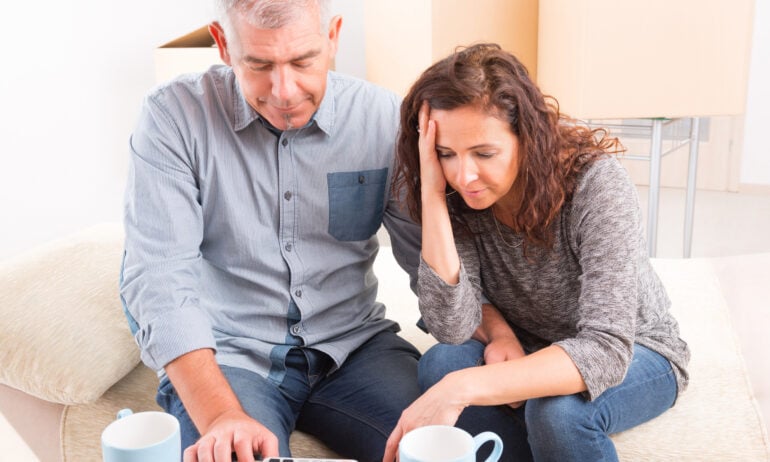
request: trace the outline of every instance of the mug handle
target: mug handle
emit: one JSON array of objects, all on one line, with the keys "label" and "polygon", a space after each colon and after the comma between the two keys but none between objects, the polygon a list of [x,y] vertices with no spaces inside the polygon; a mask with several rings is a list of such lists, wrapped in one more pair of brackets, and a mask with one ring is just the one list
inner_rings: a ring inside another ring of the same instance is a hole
[{"label": "mug handle", "polygon": [[485,462],[495,462],[499,460],[502,453],[503,443],[500,437],[494,432],[486,431],[488,432],[483,432],[473,437],[474,443],[474,452],[478,451],[479,447],[488,441],[494,441],[494,448],[492,452]]},{"label": "mug handle", "polygon": [[123,409],[121,409],[117,414],[117,419],[121,419],[130,415],[134,413],[133,412],[131,409],[127,408]]}]

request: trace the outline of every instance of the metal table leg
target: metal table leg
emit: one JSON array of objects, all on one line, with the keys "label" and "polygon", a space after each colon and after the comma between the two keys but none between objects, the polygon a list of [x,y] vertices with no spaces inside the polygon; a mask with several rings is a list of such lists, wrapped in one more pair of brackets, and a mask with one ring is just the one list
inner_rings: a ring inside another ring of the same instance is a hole
[{"label": "metal table leg", "polygon": [[652,134],[650,152],[650,171],[648,201],[647,234],[648,255],[655,258],[657,243],[657,225],[660,189],[660,180],[662,149],[662,137],[663,119],[653,119],[652,124]]},{"label": "metal table leg", "polygon": [[691,119],[689,149],[688,175],[687,180],[684,228],[684,237],[683,250],[684,258],[690,258],[691,254],[693,225],[694,211],[694,205],[696,188],[697,168],[699,141],[699,118],[695,117]]}]

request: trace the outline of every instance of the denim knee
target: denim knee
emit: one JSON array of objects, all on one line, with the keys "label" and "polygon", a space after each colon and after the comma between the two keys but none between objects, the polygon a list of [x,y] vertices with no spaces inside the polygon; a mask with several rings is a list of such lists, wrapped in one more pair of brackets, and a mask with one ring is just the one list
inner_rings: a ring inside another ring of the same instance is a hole
[{"label": "denim knee", "polygon": [[525,411],[529,445],[535,460],[551,461],[618,460],[613,444],[606,431],[607,426],[602,417],[581,395],[571,395],[532,399],[527,401]]},{"label": "denim knee", "polygon": [[589,428],[598,424],[591,421],[594,413],[585,406],[585,400],[579,394],[571,395],[547,397],[528,400],[526,404],[526,424],[531,433],[540,434],[546,439],[551,439],[567,433],[574,432],[576,428]]},{"label": "denim knee", "polygon": [[423,392],[439,381],[446,375],[454,371],[476,366],[483,364],[484,345],[476,340],[469,340],[461,345],[437,344],[430,348],[421,358],[418,365],[418,382]]}]

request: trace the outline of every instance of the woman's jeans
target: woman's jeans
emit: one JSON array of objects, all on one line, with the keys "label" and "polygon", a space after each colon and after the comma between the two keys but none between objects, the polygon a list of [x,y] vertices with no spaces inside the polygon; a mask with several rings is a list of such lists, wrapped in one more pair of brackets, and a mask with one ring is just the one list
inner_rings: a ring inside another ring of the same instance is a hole
[{"label": "woman's jeans", "polygon": [[[495,431],[504,441],[504,451],[501,461],[614,461],[618,459],[610,434],[630,429],[661,414],[673,405],[677,392],[676,378],[669,361],[659,354],[636,343],[633,358],[623,383],[606,390],[593,401],[589,401],[581,394],[533,399],[526,401],[525,405],[516,409],[505,406],[471,406],[464,410],[456,425],[474,435],[484,431]],[[450,372],[483,364],[484,345],[473,339],[461,345],[438,344],[425,353],[419,364],[418,375],[421,388],[426,390]]]},{"label": "woman's jeans", "polygon": [[[353,352],[339,369],[329,374],[335,364],[326,354],[310,349],[292,348],[286,359],[286,374],[281,383],[277,384],[255,373],[243,369],[221,366],[222,370],[246,412],[273,432],[278,437],[280,456],[290,457],[289,435],[296,428],[317,437],[331,448],[344,456],[362,461],[382,461],[386,441],[404,409],[421,394],[416,379],[419,353],[413,346],[391,331],[382,331]],[[168,379],[164,379],[160,385],[157,397],[158,404],[179,419],[181,424],[182,447],[186,448],[197,441],[199,434]]]}]

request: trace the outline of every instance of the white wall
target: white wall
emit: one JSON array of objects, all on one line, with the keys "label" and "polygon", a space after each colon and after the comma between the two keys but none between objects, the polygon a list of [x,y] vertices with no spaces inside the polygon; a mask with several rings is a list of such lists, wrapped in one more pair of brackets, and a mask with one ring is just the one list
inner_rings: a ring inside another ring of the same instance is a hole
[{"label": "white wall", "polygon": [[121,203],[127,168],[127,143],[142,97],[153,84],[152,49],[167,40],[208,22],[210,15],[208,0],[137,0],[126,2],[91,0],[45,0],[36,2],[4,2],[0,8],[3,25],[0,29],[0,41],[3,45],[3,69],[0,76],[0,258],[15,254],[36,244],[102,221],[120,221]]},{"label": "white wall", "polygon": [[343,20],[338,53],[335,62],[335,69],[340,72],[366,79],[365,33],[364,28],[364,2],[360,0],[332,0],[332,6],[333,14],[342,14]]},{"label": "white wall", "polygon": [[744,137],[740,180],[742,184],[759,185],[770,185],[770,146],[767,135],[770,124],[770,0],[756,0],[751,61],[746,111],[744,125]]}]

